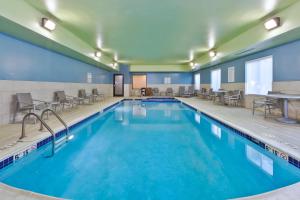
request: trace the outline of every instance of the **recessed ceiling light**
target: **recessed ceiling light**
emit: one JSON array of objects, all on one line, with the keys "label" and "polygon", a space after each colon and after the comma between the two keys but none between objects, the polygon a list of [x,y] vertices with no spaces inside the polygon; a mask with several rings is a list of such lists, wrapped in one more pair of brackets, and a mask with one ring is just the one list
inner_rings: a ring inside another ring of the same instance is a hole
[{"label": "recessed ceiling light", "polygon": [[198,63],[193,63],[193,65],[191,67],[193,70],[199,67],[201,65]]},{"label": "recessed ceiling light", "polygon": [[191,67],[194,67],[195,64],[192,62],[189,63]]},{"label": "recessed ceiling light", "polygon": [[118,61],[118,55],[116,53],[114,56],[114,60],[117,61]]},{"label": "recessed ceiling light", "polygon": [[217,52],[213,50],[209,51],[209,56],[211,57],[215,57],[217,54]]},{"label": "recessed ceiling light", "polygon": [[118,65],[118,63],[116,62],[112,63],[111,66],[115,69]]},{"label": "recessed ceiling light", "polygon": [[49,18],[42,18],[42,27],[43,27],[48,30],[51,31],[55,30],[56,26],[55,22],[52,22],[54,21],[47,19]]},{"label": "recessed ceiling light", "polygon": [[96,51],[95,54],[96,57],[100,58],[102,56],[102,52],[100,51]]},{"label": "recessed ceiling light", "polygon": [[264,27],[268,30],[272,30],[280,26],[280,19],[279,17],[276,17],[272,18],[268,20],[264,23]]}]

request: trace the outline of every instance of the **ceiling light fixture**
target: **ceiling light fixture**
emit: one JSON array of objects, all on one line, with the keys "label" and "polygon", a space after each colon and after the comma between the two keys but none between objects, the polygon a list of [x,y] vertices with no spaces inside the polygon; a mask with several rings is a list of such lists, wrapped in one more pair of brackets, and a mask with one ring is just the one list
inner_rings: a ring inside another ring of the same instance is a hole
[{"label": "ceiling light fixture", "polygon": [[115,69],[118,65],[118,63],[116,62],[112,63],[111,66]]},{"label": "ceiling light fixture", "polygon": [[192,68],[196,65],[192,62],[189,63]]},{"label": "ceiling light fixture", "polygon": [[191,66],[192,70],[194,70],[200,67],[200,64],[199,63],[195,63]]},{"label": "ceiling light fixture", "polygon": [[96,51],[95,53],[95,57],[100,58],[102,56],[102,52],[100,51]]},{"label": "ceiling light fixture", "polygon": [[209,56],[211,57],[215,57],[217,54],[217,52],[213,50],[209,51]]},{"label": "ceiling light fixture", "polygon": [[51,31],[55,30],[56,26],[56,23],[51,20],[50,20],[47,18],[42,18],[42,24],[41,22],[42,27],[43,27],[48,30]]},{"label": "ceiling light fixture", "polygon": [[264,27],[269,31],[274,29],[280,26],[281,25],[280,21],[281,23],[280,17],[276,17],[272,18],[268,20],[264,23]]}]

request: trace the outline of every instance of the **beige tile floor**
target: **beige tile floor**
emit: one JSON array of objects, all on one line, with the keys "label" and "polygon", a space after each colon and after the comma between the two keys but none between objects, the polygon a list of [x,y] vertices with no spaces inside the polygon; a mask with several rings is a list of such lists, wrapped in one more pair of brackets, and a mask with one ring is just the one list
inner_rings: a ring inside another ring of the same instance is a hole
[{"label": "beige tile floor", "polygon": [[[277,122],[273,119],[264,119],[262,113],[259,113],[253,117],[250,111],[243,108],[225,107],[220,105],[216,105],[209,101],[203,100],[196,98],[178,98],[182,101],[194,107],[203,112],[205,112],[216,118],[221,120],[267,143],[293,155],[298,158],[300,158],[300,125],[288,125]],[[17,151],[31,144],[36,141],[49,135],[48,131],[42,132],[38,131],[38,125],[28,125],[26,128],[28,135],[21,143],[18,139],[21,131],[21,124],[10,124],[8,125],[0,126],[0,157]],[[73,124],[98,111],[121,100],[123,98],[109,98],[101,102],[93,105],[80,106],[79,108],[59,113],[68,124]],[[253,197],[249,197],[249,199],[296,199],[294,197],[300,196],[300,190],[299,183],[294,185],[268,193]],[[47,197],[29,192],[12,188],[3,184],[0,184],[1,199],[47,199]],[[52,117],[47,122],[56,131],[63,129],[63,126]]]}]

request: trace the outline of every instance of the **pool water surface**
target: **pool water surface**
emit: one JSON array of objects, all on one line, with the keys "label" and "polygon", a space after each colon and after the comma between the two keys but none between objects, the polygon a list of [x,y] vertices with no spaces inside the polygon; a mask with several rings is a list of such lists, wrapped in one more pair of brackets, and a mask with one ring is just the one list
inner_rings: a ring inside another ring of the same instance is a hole
[{"label": "pool water surface", "polygon": [[206,116],[200,114],[180,103],[125,101],[111,109],[91,118],[71,129],[74,138],[58,150],[53,157],[48,158],[51,145],[47,145],[13,164],[0,172],[0,181],[12,186],[48,195],[70,199],[140,199],[194,199],[217,200],[247,196],[265,192],[295,183],[300,181],[300,170],[290,164],[235,133]]}]

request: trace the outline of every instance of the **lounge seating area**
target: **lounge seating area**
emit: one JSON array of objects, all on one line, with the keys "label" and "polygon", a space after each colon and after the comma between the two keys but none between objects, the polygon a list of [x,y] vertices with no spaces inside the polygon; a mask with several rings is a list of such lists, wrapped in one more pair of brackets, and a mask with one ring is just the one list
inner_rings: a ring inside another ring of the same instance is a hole
[{"label": "lounge seating area", "polygon": [[[15,103],[16,107],[13,119],[13,123],[17,123],[19,121],[15,119],[20,115],[24,116],[29,113],[34,113],[40,115],[45,109],[50,109],[56,112],[62,112],[78,108],[81,105],[91,105],[97,102],[105,100],[104,94],[98,92],[98,88],[93,88],[90,94],[87,94],[85,89],[78,90],[78,96],[66,95],[65,91],[55,91],[53,94],[53,101],[47,101],[43,100],[33,99],[31,93],[16,93]],[[34,123],[36,123],[36,119],[34,119]],[[21,119],[23,118],[18,117]]]},{"label": "lounge seating area", "polygon": [[[251,102],[250,106],[245,105],[245,98],[244,91],[240,90],[228,90],[220,89],[214,92],[212,88],[208,89],[202,87],[201,90],[195,94],[198,98],[211,101],[215,104],[219,105],[228,106],[248,108],[252,110],[253,117],[255,117],[255,112],[259,111],[264,113],[264,118],[270,117],[276,119],[280,122],[293,124],[297,123],[297,121],[289,118],[288,111],[289,110],[288,105],[289,105],[288,101],[289,99],[294,100],[300,100],[300,94],[290,94],[278,91],[268,91],[266,95],[256,95]],[[297,112],[297,110],[293,112]]]},{"label": "lounge seating area", "polygon": [[216,91],[212,91],[214,90],[211,88],[208,90],[205,88],[201,88],[200,92],[197,92],[197,97],[204,99],[213,101],[216,104],[218,104],[230,106],[243,106],[243,91],[239,90],[228,90],[220,89]]},{"label": "lounge seating area", "polygon": [[141,97],[145,96],[150,97],[192,97],[196,96],[196,92],[193,85],[189,85],[191,86],[179,86],[176,88],[172,87],[168,87],[164,89],[160,89],[156,87],[150,88],[152,87],[137,89],[132,89],[131,94],[132,97]]}]

